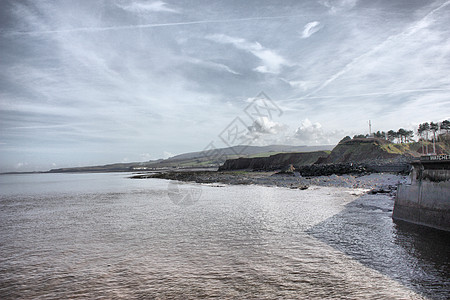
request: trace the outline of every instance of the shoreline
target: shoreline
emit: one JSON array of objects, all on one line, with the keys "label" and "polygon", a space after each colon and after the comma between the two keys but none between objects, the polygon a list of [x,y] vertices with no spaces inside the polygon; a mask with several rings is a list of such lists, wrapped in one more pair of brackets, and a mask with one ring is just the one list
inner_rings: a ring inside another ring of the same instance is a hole
[{"label": "shoreline", "polygon": [[368,190],[368,194],[376,194],[380,193],[395,196],[397,185],[407,181],[407,176],[398,174],[388,173],[353,174],[303,177],[296,173],[257,172],[245,171],[219,171],[215,172],[201,171],[172,171],[172,172],[138,174],[129,177],[132,179],[141,179],[154,178],[190,182],[212,184],[217,183],[235,185],[258,185],[272,187],[280,187],[303,190],[307,189],[311,186],[336,187]]}]

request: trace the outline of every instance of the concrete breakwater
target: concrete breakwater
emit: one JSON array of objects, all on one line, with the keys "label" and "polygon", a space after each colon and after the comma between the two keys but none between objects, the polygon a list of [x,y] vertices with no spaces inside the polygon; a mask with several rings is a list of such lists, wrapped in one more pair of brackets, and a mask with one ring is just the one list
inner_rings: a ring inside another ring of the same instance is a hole
[{"label": "concrete breakwater", "polygon": [[405,221],[447,231],[450,231],[450,155],[441,155],[439,156],[427,156],[418,161],[411,163],[412,169],[409,182],[398,186],[393,213],[393,219]]}]

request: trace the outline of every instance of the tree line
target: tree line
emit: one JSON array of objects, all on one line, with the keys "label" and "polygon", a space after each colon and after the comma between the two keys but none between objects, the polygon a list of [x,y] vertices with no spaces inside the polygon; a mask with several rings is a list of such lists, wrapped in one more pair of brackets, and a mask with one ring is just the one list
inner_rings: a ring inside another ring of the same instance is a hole
[{"label": "tree line", "polygon": [[399,143],[410,142],[414,136],[414,132],[412,130],[408,130],[401,128],[396,131],[392,130],[387,131],[389,132],[381,131],[374,132],[372,136],[368,135],[369,134],[365,135],[359,134],[361,135],[356,135],[352,138],[368,138],[372,137],[382,139],[389,140],[387,141],[393,142],[397,141]]},{"label": "tree line", "polygon": [[420,140],[430,141],[430,136],[431,134],[431,139],[432,141],[436,141],[438,135],[445,133],[448,133],[450,129],[450,122],[449,120],[445,120],[441,122],[427,122],[420,124],[417,130],[418,135]]},{"label": "tree line", "polygon": [[[417,132],[419,136],[419,141],[430,141],[429,136],[431,132],[431,136],[433,144],[433,153],[436,154],[436,141],[439,140],[439,136],[443,134],[443,133],[448,134],[450,127],[450,120],[445,120],[441,122],[429,122],[431,123],[426,122],[419,125]],[[424,147],[424,143],[422,143],[422,153],[428,153],[428,143]]]},{"label": "tree line", "polygon": [[[419,137],[419,141],[431,141],[435,142],[439,140],[439,135],[444,134],[448,134],[450,130],[450,120],[445,120],[441,122],[426,122],[419,125],[417,131],[417,136]],[[413,130],[408,130],[401,128],[396,131],[392,130],[386,131],[379,131],[375,132],[372,136],[359,134],[354,136],[353,138],[367,138],[371,137],[383,139],[393,142],[402,143],[413,142],[414,132]]]}]

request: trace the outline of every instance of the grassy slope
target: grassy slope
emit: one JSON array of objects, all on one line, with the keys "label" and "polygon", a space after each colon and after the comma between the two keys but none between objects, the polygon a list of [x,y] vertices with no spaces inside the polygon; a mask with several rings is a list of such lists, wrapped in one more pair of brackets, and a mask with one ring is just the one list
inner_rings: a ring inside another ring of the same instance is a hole
[{"label": "grassy slope", "polygon": [[[422,154],[422,142],[411,142],[413,143],[395,144],[386,144],[381,146],[382,149],[389,153],[398,154],[408,154],[414,156],[418,156]],[[437,154],[450,154],[450,145],[445,142],[439,142],[435,144]],[[428,145],[428,152],[433,152],[433,143],[429,142],[424,142],[423,145],[425,149]]]},{"label": "grassy slope", "polygon": [[[326,161],[328,163],[351,162],[361,162],[369,160],[380,159],[386,160],[393,159],[402,155],[409,157],[419,157],[422,153],[422,142],[402,143],[398,144],[389,142],[385,140],[375,139],[355,139],[340,144],[335,147]],[[447,141],[444,141],[436,143],[436,154],[450,154],[450,143]],[[428,151],[430,154],[433,150],[433,145],[429,142],[424,142],[424,145],[428,145]]]}]

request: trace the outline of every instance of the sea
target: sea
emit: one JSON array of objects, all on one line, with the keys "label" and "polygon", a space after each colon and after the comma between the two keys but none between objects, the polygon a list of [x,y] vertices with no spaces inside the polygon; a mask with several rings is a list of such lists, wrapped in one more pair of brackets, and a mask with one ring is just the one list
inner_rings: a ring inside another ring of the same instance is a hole
[{"label": "sea", "polygon": [[20,174],[0,175],[0,299],[296,299],[450,299],[450,237],[448,233],[405,223],[394,223],[392,217],[393,199],[385,195],[363,195],[356,190],[331,187],[311,187],[305,190],[249,185],[199,184],[155,179],[130,179],[131,173],[75,173],[71,174]]}]

